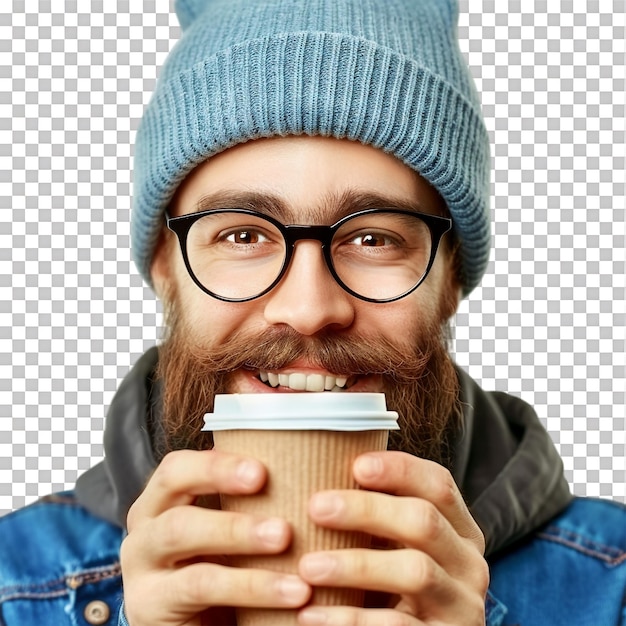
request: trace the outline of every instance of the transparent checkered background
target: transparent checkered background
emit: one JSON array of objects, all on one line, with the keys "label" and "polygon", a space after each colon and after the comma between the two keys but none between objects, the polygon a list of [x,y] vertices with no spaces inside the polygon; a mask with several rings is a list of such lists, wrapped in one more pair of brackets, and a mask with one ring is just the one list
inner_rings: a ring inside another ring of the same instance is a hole
[{"label": "transparent checkered background", "polygon": [[[162,61],[180,33],[169,0],[1,0],[0,21],[0,515],[48,493],[72,486],[79,474],[101,458],[105,414],[118,383],[141,353],[159,339],[160,305],[136,273],[129,251],[133,137]],[[506,390],[533,403],[563,456],[568,480],[575,493],[626,500],[625,427],[626,352],[625,347],[625,0],[461,0],[460,39],[480,89],[493,148],[492,202],[494,250],[484,283],[461,306],[456,322],[455,357],[486,388]]]}]

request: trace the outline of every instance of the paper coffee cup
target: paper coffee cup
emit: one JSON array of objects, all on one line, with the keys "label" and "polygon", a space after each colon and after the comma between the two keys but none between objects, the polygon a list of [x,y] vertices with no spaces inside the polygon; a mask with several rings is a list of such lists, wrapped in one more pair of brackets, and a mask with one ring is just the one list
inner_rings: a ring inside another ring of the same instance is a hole
[{"label": "paper coffee cup", "polygon": [[[268,470],[268,483],[261,493],[249,496],[221,496],[221,506],[225,510],[285,519],[293,526],[293,541],[290,549],[281,555],[242,556],[230,557],[229,561],[233,566],[259,568],[297,574],[298,561],[304,553],[322,550],[365,547],[370,545],[370,537],[362,533],[338,531],[321,528],[310,521],[307,511],[310,496],[320,490],[357,488],[352,473],[352,465],[356,457],[365,452],[386,449],[389,430],[398,429],[396,412],[387,411],[384,394],[370,393],[309,393],[216,395],[213,413],[205,416],[204,431],[213,431],[215,449],[253,457],[264,463]],[[296,610],[239,609],[237,613],[238,626],[279,626],[296,623]],[[363,606],[362,590],[315,587],[312,603]]]}]

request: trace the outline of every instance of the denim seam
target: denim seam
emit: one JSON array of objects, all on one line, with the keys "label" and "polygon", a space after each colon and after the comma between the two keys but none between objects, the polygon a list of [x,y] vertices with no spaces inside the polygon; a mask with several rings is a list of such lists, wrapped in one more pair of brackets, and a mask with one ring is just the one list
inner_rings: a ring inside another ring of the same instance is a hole
[{"label": "denim seam", "polygon": [[626,561],[626,553],[620,549],[596,542],[585,537],[583,535],[554,526],[548,526],[545,531],[537,534],[538,538],[554,542],[569,547],[589,556],[597,558],[613,566],[617,566]]},{"label": "denim seam", "polygon": [[68,594],[70,590],[74,590],[84,585],[95,583],[110,579],[121,577],[121,567],[118,562],[110,566],[68,575],[48,582],[26,585],[16,585],[0,588],[0,602],[17,599],[41,599],[59,597]]},{"label": "denim seam", "polygon": [[121,566],[119,562],[117,562],[112,565],[107,567],[90,570],[76,574],[71,574],[65,577],[68,585],[72,588],[77,588],[86,584],[90,584],[100,582],[104,580],[121,576]]}]

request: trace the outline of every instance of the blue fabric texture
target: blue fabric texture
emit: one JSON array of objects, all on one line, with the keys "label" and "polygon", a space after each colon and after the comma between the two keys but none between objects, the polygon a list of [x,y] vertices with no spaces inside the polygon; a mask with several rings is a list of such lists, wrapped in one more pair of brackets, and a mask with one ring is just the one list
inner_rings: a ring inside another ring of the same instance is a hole
[{"label": "blue fabric texture", "polygon": [[177,0],[176,9],[183,33],[164,64],[154,93],[146,109],[136,136],[131,236],[134,260],[150,285],[150,264],[167,206],[181,181],[195,166],[227,148],[255,138],[307,134],[351,139],[389,152],[425,177],[439,192],[448,206],[461,247],[461,282],[467,295],[478,283],[487,266],[490,244],[489,193],[489,143],[472,77],[460,52],[456,35],[458,12],[456,0]]},{"label": "blue fabric texture", "polygon": [[0,626],[65,626],[89,626],[85,613],[88,606],[95,601],[104,602],[109,608],[109,617],[105,624],[111,626],[118,624],[118,614],[122,599],[121,571],[118,554],[124,532],[121,528],[94,517],[77,503],[72,491],[51,496],[0,519],[0,535],[2,542],[0,549]]},{"label": "blue fabric texture", "polygon": [[[626,507],[613,502],[590,499],[576,499],[563,513],[490,562],[491,582],[486,602],[486,626],[626,626],[623,601],[626,589]],[[88,626],[84,610],[93,601],[103,602],[110,608],[106,626],[128,626],[123,609],[123,592],[119,561],[119,550],[123,534],[121,529],[91,515],[77,503],[71,491],[48,498],[0,519],[0,531],[3,541],[0,563],[0,625],[5,626]]]}]

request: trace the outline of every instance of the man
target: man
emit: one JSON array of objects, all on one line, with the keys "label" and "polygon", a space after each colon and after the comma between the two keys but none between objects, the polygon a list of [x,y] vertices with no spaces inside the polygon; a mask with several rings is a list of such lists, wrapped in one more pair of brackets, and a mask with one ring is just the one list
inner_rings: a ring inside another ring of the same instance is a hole
[{"label": "man", "polygon": [[[614,503],[571,499],[556,452],[532,410],[517,398],[484,392],[452,364],[445,347],[447,321],[484,272],[489,250],[488,194],[489,150],[475,92],[455,40],[456,6],[443,0],[240,1],[180,0],[176,8],[185,33],[167,61],[137,136],[132,244],[138,268],[164,302],[168,332],[162,346],[146,353],[124,381],[112,403],[105,440],[106,460],[81,477],[74,492],[57,495],[2,519],[3,557],[0,567],[0,614],[3,624],[120,624],[141,625],[230,624],[236,606],[299,608],[300,624],[623,624],[626,581],[626,511]],[[342,392],[385,391],[389,407],[399,412],[401,429],[386,452],[360,456],[354,463],[354,477],[364,490],[316,493],[309,504],[309,515],[320,526],[364,531],[377,537],[373,548],[304,555],[297,576],[228,567],[230,554],[280,553],[289,547],[292,532],[284,520],[252,518],[219,510],[214,504],[219,493],[250,494],[261,490],[269,476],[260,462],[212,451],[210,438],[199,430],[216,393],[282,392],[323,387]],[[356,587],[367,591],[365,607],[324,607],[306,604],[315,585]]]}]

